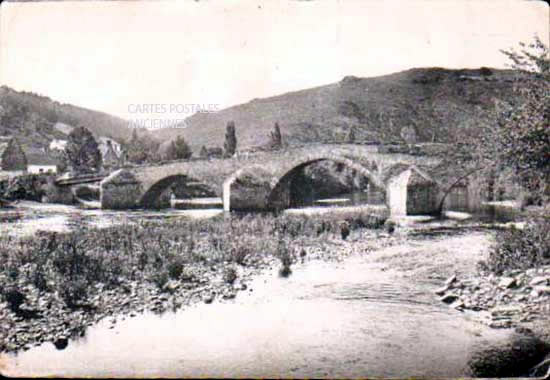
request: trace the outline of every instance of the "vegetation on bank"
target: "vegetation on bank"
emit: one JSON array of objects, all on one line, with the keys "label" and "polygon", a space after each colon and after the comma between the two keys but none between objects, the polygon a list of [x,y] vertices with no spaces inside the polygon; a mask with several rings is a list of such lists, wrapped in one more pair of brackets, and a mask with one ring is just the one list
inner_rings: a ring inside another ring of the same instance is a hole
[{"label": "vegetation on bank", "polygon": [[497,236],[496,243],[490,253],[486,262],[482,263],[482,268],[487,269],[497,274],[502,274],[504,271],[518,269],[522,270],[539,267],[543,265],[550,265],[550,216],[547,215],[531,220],[523,230],[513,228],[509,230],[499,232]]},{"label": "vegetation on bank", "polygon": [[182,220],[160,223],[151,222],[134,225],[126,225],[102,229],[84,229],[66,234],[44,233],[34,238],[18,240],[8,237],[0,237],[0,259],[4,264],[0,272],[0,286],[3,298],[8,303],[11,310],[17,313],[24,297],[26,286],[30,284],[40,292],[56,293],[70,309],[85,305],[88,298],[100,283],[103,289],[116,289],[130,282],[146,282],[157,285],[159,291],[165,291],[168,281],[193,282],[193,273],[187,269],[194,265],[210,266],[220,264],[230,267],[236,265],[253,265],[263,258],[271,256],[279,259],[286,272],[301,250],[302,246],[313,239],[321,239],[333,233],[340,233],[343,218],[347,229],[383,227],[385,215],[352,214],[338,217],[329,215],[313,218],[305,216],[284,216],[250,215],[229,218],[219,217],[210,220],[190,221]]},{"label": "vegetation on bank", "polygon": [[39,174],[26,174],[1,180],[0,181],[0,197],[9,201],[22,200],[41,201],[42,196],[46,195],[48,191],[52,191],[53,184],[48,185],[49,181],[53,178],[51,174],[45,173]]},{"label": "vegetation on bank", "polygon": [[542,215],[529,218],[527,226],[524,230],[513,230],[500,235],[486,265],[489,269],[498,274],[507,269],[527,269],[550,263],[550,218],[547,205],[550,200],[550,129],[548,125],[550,105],[550,50],[538,37],[530,44],[521,43],[519,52],[513,49],[501,51],[510,59],[512,68],[530,73],[528,85],[516,91],[525,99],[521,104],[504,108],[500,115],[498,126],[480,142],[479,148],[499,167],[507,167],[511,168],[521,184],[526,190],[531,198],[544,207]]}]

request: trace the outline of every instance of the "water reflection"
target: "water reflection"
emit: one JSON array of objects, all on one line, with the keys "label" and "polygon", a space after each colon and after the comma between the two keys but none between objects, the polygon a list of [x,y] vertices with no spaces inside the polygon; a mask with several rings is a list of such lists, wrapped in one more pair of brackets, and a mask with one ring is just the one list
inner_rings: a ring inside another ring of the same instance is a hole
[{"label": "water reflection", "polygon": [[[12,236],[30,236],[39,231],[64,232],[78,229],[83,226],[101,228],[147,220],[164,220],[168,218],[186,218],[193,219],[208,218],[224,213],[218,198],[178,201],[174,202],[174,207],[160,210],[128,210],[118,211],[95,209],[87,209],[76,206],[72,206],[53,204],[45,204],[33,202],[19,202],[14,209],[0,209],[0,234]],[[285,210],[286,213],[311,215],[329,212],[372,211],[379,211],[384,205],[374,205],[342,206],[349,203],[349,198],[322,199],[320,205],[302,207]],[[181,209],[184,204],[187,208]]]},{"label": "water reflection", "polygon": [[39,231],[66,232],[80,228],[84,226],[102,228],[145,220],[160,220],[172,217],[182,217],[194,219],[199,218],[208,218],[224,212],[220,209],[202,209],[184,210],[168,209],[157,211],[142,210],[138,211],[120,211],[83,209],[76,206],[45,204],[30,202],[20,202],[15,209],[0,209],[0,234],[15,236],[30,236]]}]

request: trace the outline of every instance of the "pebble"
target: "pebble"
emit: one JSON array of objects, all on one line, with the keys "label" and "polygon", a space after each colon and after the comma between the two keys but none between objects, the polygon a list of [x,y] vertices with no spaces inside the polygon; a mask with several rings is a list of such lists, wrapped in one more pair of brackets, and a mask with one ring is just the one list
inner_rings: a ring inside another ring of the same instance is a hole
[{"label": "pebble", "polygon": [[212,303],[215,297],[213,293],[210,293],[203,295],[202,299],[204,303],[208,304]]},{"label": "pebble", "polygon": [[502,277],[499,282],[498,287],[502,288],[507,289],[511,288],[516,287],[517,284],[515,278],[509,277]]},{"label": "pebble", "polygon": [[459,296],[455,294],[448,294],[444,296],[440,299],[443,303],[451,304],[458,300],[459,298]]},{"label": "pebble", "polygon": [[456,275],[454,275],[450,277],[445,281],[445,286],[447,286],[447,288],[448,288],[457,281],[457,279]]},{"label": "pebble", "polygon": [[540,294],[544,294],[545,295],[550,294],[550,286],[535,286],[534,289],[535,290]]},{"label": "pebble", "polygon": [[530,286],[543,285],[547,285],[549,282],[550,284],[550,279],[546,277],[538,276],[536,277],[534,277],[529,283]]},{"label": "pebble", "polygon": [[[540,275],[550,270],[550,266],[538,270],[532,269],[525,271],[508,271],[505,276],[498,277],[492,274],[462,281],[452,280],[453,276],[445,282],[445,286],[435,290],[436,294],[441,296],[440,300],[453,308],[477,311],[480,319],[489,326],[495,328],[507,328],[516,326],[520,323],[532,321],[541,318],[538,316],[550,314],[550,277]],[[486,309],[489,314],[484,314]]]}]

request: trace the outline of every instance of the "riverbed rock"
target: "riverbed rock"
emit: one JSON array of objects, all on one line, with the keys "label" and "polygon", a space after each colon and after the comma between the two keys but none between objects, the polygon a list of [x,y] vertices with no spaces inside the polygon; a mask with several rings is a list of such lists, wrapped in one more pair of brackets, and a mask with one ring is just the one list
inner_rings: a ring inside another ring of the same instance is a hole
[{"label": "riverbed rock", "polygon": [[61,350],[65,349],[68,345],[68,338],[64,336],[60,336],[62,337],[58,337],[54,342],[54,347],[55,345],[56,349]]},{"label": "riverbed rock", "polygon": [[452,304],[459,299],[459,296],[451,293],[452,294],[448,294],[440,298],[441,302],[443,302],[447,304]]},{"label": "riverbed rock", "polygon": [[163,291],[171,293],[173,293],[178,289],[179,285],[180,285],[178,281],[173,280],[169,280],[163,287]]},{"label": "riverbed rock", "polygon": [[530,282],[529,283],[530,286],[544,285],[548,285],[550,282],[550,278],[541,276],[537,276],[537,277],[532,278]]},{"label": "riverbed rock", "polygon": [[550,295],[550,286],[535,286],[534,289],[535,290],[540,294],[538,295]]},{"label": "riverbed rock", "polygon": [[236,297],[236,292],[231,289],[226,289],[223,294],[223,298],[226,299],[232,299]]},{"label": "riverbed rock", "polygon": [[452,275],[452,276],[448,278],[445,282],[445,287],[446,285],[448,289],[449,288],[457,281],[457,279],[456,275]]},{"label": "riverbed rock", "polygon": [[208,293],[202,296],[202,298],[203,302],[207,304],[211,304],[213,301],[215,297],[215,294],[213,293]]},{"label": "riverbed rock", "polygon": [[499,282],[498,285],[499,288],[508,289],[516,287],[517,285],[516,279],[512,277],[502,277]]},{"label": "riverbed rock", "polygon": [[440,296],[444,295],[447,290],[448,290],[448,286],[444,286],[439,288],[434,291],[435,294]]},{"label": "riverbed rock", "polygon": [[450,306],[450,307],[455,309],[458,310],[462,311],[465,307],[465,306],[464,302],[459,299],[457,299],[457,300],[453,302]]}]

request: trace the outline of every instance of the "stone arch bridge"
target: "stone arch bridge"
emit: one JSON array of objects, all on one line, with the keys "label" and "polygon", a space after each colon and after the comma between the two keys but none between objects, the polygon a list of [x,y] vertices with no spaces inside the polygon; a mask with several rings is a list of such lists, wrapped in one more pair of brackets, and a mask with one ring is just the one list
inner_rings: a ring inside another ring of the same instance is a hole
[{"label": "stone arch bridge", "polygon": [[158,165],[127,168],[116,171],[101,181],[100,194],[102,208],[111,209],[146,208],[159,208],[168,206],[167,189],[176,184],[190,189],[190,194],[198,188],[212,196],[222,197],[225,210],[270,210],[288,207],[290,200],[290,186],[295,176],[303,168],[311,164],[322,161],[332,161],[348,167],[354,171],[367,177],[371,185],[387,192],[393,178],[409,168],[423,168],[428,170],[438,164],[438,160],[434,157],[396,153],[381,153],[378,146],[347,144],[316,144],[276,151],[242,154],[226,159],[215,159],[176,161]]}]

